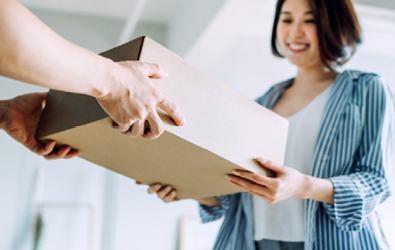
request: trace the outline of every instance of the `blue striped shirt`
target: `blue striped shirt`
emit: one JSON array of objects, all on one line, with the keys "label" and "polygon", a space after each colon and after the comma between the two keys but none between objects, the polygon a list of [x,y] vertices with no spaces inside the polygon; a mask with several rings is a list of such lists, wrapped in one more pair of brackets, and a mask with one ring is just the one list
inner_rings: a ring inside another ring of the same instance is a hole
[{"label": "blue striped shirt", "polygon": [[[305,200],[305,250],[329,250],[390,249],[385,237],[381,229],[379,217],[376,210],[377,206],[388,198],[391,194],[387,177],[391,162],[392,144],[395,138],[394,101],[394,96],[389,88],[378,75],[356,71],[345,71],[338,76],[333,84],[329,101],[326,105],[315,150],[311,175],[317,177],[331,180],[334,186],[334,205],[324,203],[312,200]],[[218,196],[220,207],[200,206],[200,212],[203,222],[210,222],[226,216],[220,229],[215,243],[214,250],[254,250],[253,227],[252,198],[248,192],[229,195]],[[263,96],[256,101],[267,108],[272,108],[291,81],[287,81],[274,86]]]}]

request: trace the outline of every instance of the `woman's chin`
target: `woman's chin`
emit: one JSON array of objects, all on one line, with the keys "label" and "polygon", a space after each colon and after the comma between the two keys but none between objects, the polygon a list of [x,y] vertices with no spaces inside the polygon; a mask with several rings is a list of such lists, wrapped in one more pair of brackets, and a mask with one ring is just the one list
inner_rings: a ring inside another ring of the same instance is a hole
[{"label": "woman's chin", "polygon": [[306,61],[302,60],[292,60],[288,59],[289,62],[294,65],[298,67],[299,69],[299,67],[303,68],[307,66],[308,64]]},{"label": "woman's chin", "polygon": [[309,68],[317,66],[317,62],[316,61],[314,62],[311,60],[307,60],[303,58],[304,59],[293,59],[287,58],[289,62],[299,68]]}]

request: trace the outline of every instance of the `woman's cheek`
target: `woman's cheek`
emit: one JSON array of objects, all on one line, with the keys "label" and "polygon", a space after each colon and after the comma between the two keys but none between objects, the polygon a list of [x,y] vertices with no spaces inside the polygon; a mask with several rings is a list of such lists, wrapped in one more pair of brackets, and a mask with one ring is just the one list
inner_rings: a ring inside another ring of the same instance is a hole
[{"label": "woman's cheek", "polygon": [[284,54],[286,43],[286,28],[281,24],[279,24],[277,28],[277,38],[281,49]]}]

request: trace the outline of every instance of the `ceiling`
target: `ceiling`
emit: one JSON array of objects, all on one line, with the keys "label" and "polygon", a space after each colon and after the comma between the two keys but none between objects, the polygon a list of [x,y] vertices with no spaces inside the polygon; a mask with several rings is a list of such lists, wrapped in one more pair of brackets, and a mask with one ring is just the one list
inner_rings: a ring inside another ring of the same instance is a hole
[{"label": "ceiling", "polygon": [[[20,0],[20,2],[28,7],[50,11],[55,11],[103,16],[107,17],[123,19],[128,18],[134,8],[140,0]],[[171,19],[175,12],[183,2],[188,0],[145,0],[146,4],[142,13],[140,20],[156,23],[163,23],[167,24]]]},{"label": "ceiling", "polygon": [[[130,14],[139,1],[145,1],[146,3],[140,20],[148,22],[167,24],[171,21],[172,17],[185,1],[198,1],[196,0],[65,0],[20,0],[20,2],[26,5],[26,6],[44,10],[67,12],[102,16],[123,19],[128,18]],[[353,0],[353,2],[383,8],[395,10],[395,0]]]}]

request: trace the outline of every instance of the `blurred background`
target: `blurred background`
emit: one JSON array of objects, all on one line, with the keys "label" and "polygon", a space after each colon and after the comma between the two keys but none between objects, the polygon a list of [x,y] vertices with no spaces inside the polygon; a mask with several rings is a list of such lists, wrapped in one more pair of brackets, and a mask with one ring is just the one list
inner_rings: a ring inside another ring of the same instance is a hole
[{"label": "blurred background", "polygon": [[[210,249],[219,224],[199,225],[197,202],[188,200],[165,204],[155,196],[149,196],[146,192],[147,186],[136,186],[132,180],[80,159],[48,161],[34,155],[0,131],[0,249],[9,250],[35,249],[44,250],[115,250],[128,249],[195,250]],[[147,35],[247,97],[253,99],[263,94],[271,85],[294,76],[297,70],[285,60],[273,57],[270,48],[270,37],[275,5],[275,0],[49,0],[20,0],[24,5],[55,31],[72,42],[98,53],[142,35]],[[354,0],[355,7],[364,31],[364,42],[350,62],[344,67],[380,74],[394,90],[395,86],[395,0]],[[0,99],[9,99],[21,94],[48,90],[0,77]],[[395,211],[395,197],[391,197],[379,208],[385,233],[395,249]],[[390,174],[391,184],[395,188],[394,169]]]}]

